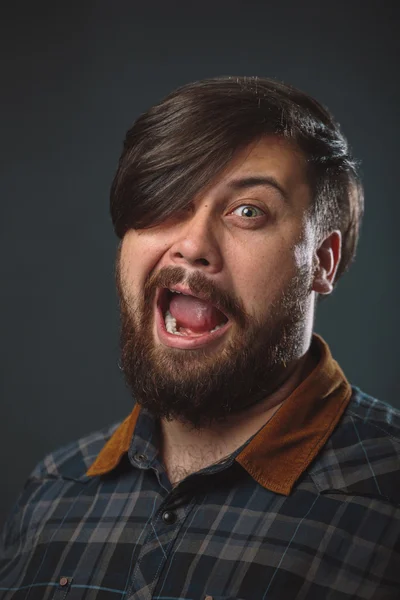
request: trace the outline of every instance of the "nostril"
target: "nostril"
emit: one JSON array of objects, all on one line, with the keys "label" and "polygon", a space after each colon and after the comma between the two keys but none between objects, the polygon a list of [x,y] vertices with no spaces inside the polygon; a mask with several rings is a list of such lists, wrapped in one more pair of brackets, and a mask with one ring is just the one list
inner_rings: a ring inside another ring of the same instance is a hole
[{"label": "nostril", "polygon": [[175,253],[175,258],[182,259],[183,259],[190,263],[205,266],[209,266],[210,264],[209,260],[208,260],[204,258],[195,258],[191,259],[190,256],[186,255],[179,251]]}]

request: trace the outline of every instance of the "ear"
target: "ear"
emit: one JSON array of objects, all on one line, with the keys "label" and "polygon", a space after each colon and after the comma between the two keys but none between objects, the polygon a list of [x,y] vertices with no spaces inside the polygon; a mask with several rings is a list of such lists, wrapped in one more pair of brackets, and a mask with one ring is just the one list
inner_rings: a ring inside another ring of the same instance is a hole
[{"label": "ear", "polygon": [[328,235],[319,245],[315,252],[315,266],[313,284],[312,290],[320,294],[329,294],[332,292],[334,279],[337,271],[341,256],[341,233],[339,230],[335,230]]}]

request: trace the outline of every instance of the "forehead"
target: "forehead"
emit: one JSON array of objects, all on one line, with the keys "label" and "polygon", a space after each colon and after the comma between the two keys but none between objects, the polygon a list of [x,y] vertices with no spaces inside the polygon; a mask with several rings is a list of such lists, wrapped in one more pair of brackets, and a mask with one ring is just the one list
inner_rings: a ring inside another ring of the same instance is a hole
[{"label": "forehead", "polygon": [[235,156],[222,173],[217,176],[210,186],[210,191],[224,193],[227,188],[240,190],[240,185],[234,186],[235,182],[262,179],[270,180],[272,188],[274,182],[288,201],[294,200],[305,199],[307,204],[310,198],[310,188],[308,176],[306,159],[299,149],[291,142],[276,136],[265,136],[237,152]]}]

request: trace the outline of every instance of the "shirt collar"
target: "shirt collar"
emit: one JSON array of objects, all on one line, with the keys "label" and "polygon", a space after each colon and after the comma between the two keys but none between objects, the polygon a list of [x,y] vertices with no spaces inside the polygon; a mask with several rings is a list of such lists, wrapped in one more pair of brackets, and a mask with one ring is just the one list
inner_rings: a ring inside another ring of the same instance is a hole
[{"label": "shirt collar", "polygon": [[[351,398],[351,387],[337,362],[333,359],[328,346],[321,337],[314,335],[312,346],[318,357],[317,365],[284,402],[275,415],[251,440],[236,457],[236,461],[262,486],[277,493],[288,495],[297,481],[317,455],[332,433]],[[134,409],[113,434],[87,472],[88,477],[102,475],[113,470],[135,442],[134,435],[137,422],[141,411],[137,404]]]}]

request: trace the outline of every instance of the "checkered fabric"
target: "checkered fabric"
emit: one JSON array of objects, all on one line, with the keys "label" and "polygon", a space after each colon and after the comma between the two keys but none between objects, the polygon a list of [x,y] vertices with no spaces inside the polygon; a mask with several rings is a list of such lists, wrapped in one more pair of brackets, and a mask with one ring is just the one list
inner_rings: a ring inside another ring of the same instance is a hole
[{"label": "checkered fabric", "polygon": [[140,412],[130,448],[116,468],[103,476],[89,477],[85,473],[117,426],[91,435],[47,457],[35,470],[27,483],[4,532],[2,556],[0,563],[0,600],[206,600],[238,599],[247,600],[400,600],[400,440],[400,412],[353,387],[353,395],[341,420],[322,450],[288,495],[278,494],[259,484],[235,459],[243,447],[227,459],[190,476],[172,489],[158,455],[158,426],[144,410]]}]

